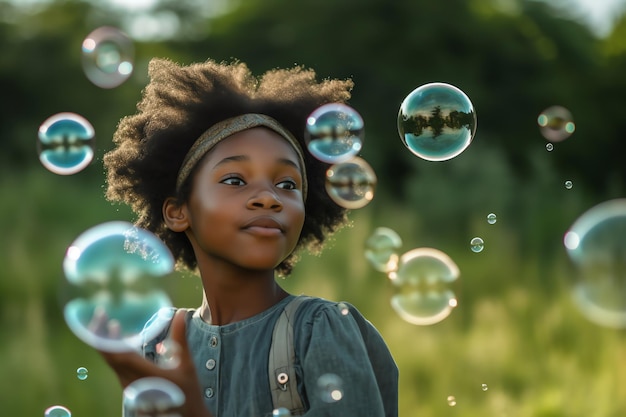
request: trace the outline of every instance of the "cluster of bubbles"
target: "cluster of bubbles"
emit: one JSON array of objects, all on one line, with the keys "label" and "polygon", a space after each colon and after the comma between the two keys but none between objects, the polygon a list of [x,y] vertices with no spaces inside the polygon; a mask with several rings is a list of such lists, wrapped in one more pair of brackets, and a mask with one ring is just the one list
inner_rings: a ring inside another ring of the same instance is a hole
[{"label": "cluster of bubbles", "polygon": [[68,247],[63,263],[63,268],[66,279],[64,291],[64,316],[69,328],[84,342],[100,350],[115,352],[140,349],[144,337],[153,338],[162,331],[172,317],[172,306],[169,296],[161,289],[162,278],[174,271],[174,259],[166,245],[155,234],[124,221],[114,221],[100,224],[85,231]]},{"label": "cluster of bubbles", "polygon": [[123,392],[123,401],[124,415],[128,417],[135,417],[147,415],[165,415],[173,417],[179,416],[179,414],[171,411],[184,405],[186,398],[182,390],[174,383],[166,379],[158,377],[146,377],[134,381],[127,386]]},{"label": "cluster of bubbles", "polygon": [[360,114],[354,109],[342,103],[329,103],[318,108],[309,115],[306,125],[305,136],[308,151],[317,159],[331,165],[326,172],[325,188],[330,198],[338,205],[350,209],[356,209],[364,207],[373,199],[377,178],[374,171],[366,161],[358,156],[363,146],[364,138],[364,123]]},{"label": "cluster of bubbles", "polygon": [[448,317],[457,303],[456,295],[451,288],[452,284],[457,280],[460,274],[459,268],[449,256],[440,250],[432,248],[415,248],[399,256],[399,251],[402,241],[399,235],[391,229],[380,227],[375,230],[366,241],[365,248],[365,256],[368,261],[376,270],[386,273],[394,287],[394,293],[391,298],[391,306],[401,319],[416,325],[431,325],[439,322]]},{"label": "cluster of bubbles", "polygon": [[438,82],[423,85],[412,91],[403,101],[400,107],[397,120],[398,132],[403,143],[414,155],[429,161],[443,161],[451,159],[459,155],[469,146],[473,139],[476,131],[477,118],[473,105],[467,95],[462,90],[452,85]]},{"label": "cluster of bubbles", "polygon": [[[37,150],[42,165],[51,172],[60,175],[73,175],[83,170],[92,162],[95,152],[95,132],[93,126],[82,116],[73,112],[60,112],[49,117],[39,127]],[[82,42],[82,66],[85,75],[93,84],[101,88],[109,89],[119,86],[132,75],[134,64],[134,44],[125,33],[114,27],[104,26],[93,30]]]},{"label": "cluster of bubbles", "polygon": [[581,215],[564,235],[564,246],[576,270],[576,275],[572,288],[572,293],[575,304],[586,318],[599,325],[616,328],[626,328],[626,239],[626,199],[614,199],[598,204]]}]

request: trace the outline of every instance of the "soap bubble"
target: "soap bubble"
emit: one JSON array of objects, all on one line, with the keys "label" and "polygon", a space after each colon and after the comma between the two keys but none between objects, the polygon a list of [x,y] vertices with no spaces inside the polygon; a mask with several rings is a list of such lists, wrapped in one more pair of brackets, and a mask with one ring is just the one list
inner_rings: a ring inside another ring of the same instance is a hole
[{"label": "soap bubble", "polygon": [[566,189],[570,190],[573,186],[573,182],[569,180],[566,180],[564,184]]},{"label": "soap bubble", "polygon": [[496,223],[497,222],[497,218],[496,214],[492,213],[489,213],[487,216],[487,222],[492,225]]},{"label": "soap bubble", "polygon": [[305,138],[309,152],[318,159],[324,162],[333,164],[347,161],[358,154],[362,148],[364,137],[364,123],[359,113],[348,105],[337,103],[328,103],[315,110],[307,119]]},{"label": "soap bubble", "polygon": [[345,208],[352,209],[356,209],[361,208],[368,204],[374,197],[374,191],[377,180],[375,173],[368,163],[360,157],[354,157],[348,161],[332,165],[326,172],[326,190],[331,199],[337,204]]},{"label": "soap bubble", "polygon": [[546,149],[549,153],[550,152],[554,149],[554,145],[551,143],[547,143],[546,145]]},{"label": "soap bubble", "polygon": [[550,142],[557,142],[562,141],[571,136],[575,129],[575,125],[570,111],[564,107],[560,106],[551,106],[540,113],[537,120],[542,136]]},{"label": "soap bubble", "polygon": [[64,112],[53,115],[46,120],[39,126],[37,148],[40,161],[44,167],[55,174],[64,175],[70,175],[80,172],[92,162],[94,156],[95,142],[95,134],[93,126],[83,117],[74,113]]},{"label": "soap bubble", "polygon": [[473,139],[476,129],[476,116],[472,103],[463,91],[454,86],[443,83],[429,83],[421,86],[412,91],[403,101],[400,108],[397,121],[399,134],[406,147],[415,155],[428,161],[444,161],[456,157],[468,147]]},{"label": "soap bubble", "polygon": [[484,383],[480,385],[482,386],[481,387],[482,391],[487,391],[488,389],[488,385]]},{"label": "soap bubble", "polygon": [[447,399],[448,405],[451,406],[456,406],[457,402],[456,403],[456,398],[453,396],[448,396]]},{"label": "soap bubble", "polygon": [[44,412],[44,417],[71,417],[71,413],[69,409],[63,406],[57,405],[47,408]]},{"label": "soap bubble", "polygon": [[92,31],[84,40],[82,44],[82,63],[84,72],[87,78],[94,84],[99,87],[107,89],[117,87],[127,80],[133,72],[134,52],[134,47],[132,42],[126,34],[117,28],[108,26],[103,26]]},{"label": "soap bubble", "polygon": [[83,233],[68,247],[63,264],[66,279],[64,316],[69,328],[84,342],[98,349],[110,352],[136,350],[140,348],[144,338],[151,339],[161,332],[172,317],[171,301],[168,296],[159,286],[163,277],[174,270],[174,259],[167,247],[157,236],[146,230],[138,228],[127,222],[113,221],[94,226]]},{"label": "soap bubble", "polygon": [[569,256],[577,270],[577,275],[572,290],[575,303],[585,317],[596,324],[617,328],[626,328],[626,238],[626,199],[614,199],[596,205],[580,216],[573,224],[564,236],[564,244]]},{"label": "soap bubble", "polygon": [[343,382],[341,378],[335,374],[328,373],[322,375],[318,378],[317,385],[319,395],[322,401],[329,403],[335,403],[343,398]]},{"label": "soap bubble", "polygon": [[392,229],[384,227],[377,227],[365,242],[365,257],[376,270],[387,273],[392,271],[397,268],[399,256],[398,251],[402,245],[402,241],[399,235]]},{"label": "soap bubble", "polygon": [[78,367],[76,373],[77,371],[77,378],[82,381],[82,380],[86,380],[88,377],[88,369],[84,367]]},{"label": "soap bubble", "polygon": [[[170,381],[159,377],[144,377],[133,382],[126,387],[123,392],[123,398],[124,416],[129,417],[148,415],[152,415],[156,413],[164,413],[174,408],[182,406],[185,402],[186,398],[183,392],[177,385]],[[168,417],[180,416],[177,414],[167,413]]]},{"label": "soap bubble", "polygon": [[452,310],[457,304],[456,296],[450,288],[451,283],[457,280],[460,274],[458,267],[448,255],[436,249],[430,248],[416,248],[405,253],[400,258],[397,270],[389,273],[389,277],[394,285],[396,291],[391,300],[392,307],[403,320],[416,325],[431,325],[439,322],[448,317]]},{"label": "soap bubble", "polygon": [[475,237],[471,239],[470,244],[471,250],[476,253],[482,252],[484,248],[484,242],[482,238],[478,237]]},{"label": "soap bubble", "polygon": [[292,416],[290,410],[284,407],[279,407],[281,408],[274,409],[272,413],[272,416],[275,417],[290,417]]}]

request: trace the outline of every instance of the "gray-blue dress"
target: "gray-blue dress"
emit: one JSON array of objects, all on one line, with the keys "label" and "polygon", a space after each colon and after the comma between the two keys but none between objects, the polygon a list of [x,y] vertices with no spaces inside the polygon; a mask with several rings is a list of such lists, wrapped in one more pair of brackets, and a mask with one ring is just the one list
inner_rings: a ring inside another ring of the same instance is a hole
[{"label": "gray-blue dress", "polygon": [[[298,390],[307,410],[304,416],[371,417],[396,417],[398,413],[398,369],[385,343],[377,330],[352,306],[346,303],[337,303],[318,298],[311,298],[302,304],[296,312],[293,329],[294,333],[295,363]],[[273,408],[268,372],[268,359],[274,325],[285,306],[294,296],[290,295],[265,311],[242,321],[221,326],[207,324],[201,319],[197,310],[189,310],[187,316],[187,337],[207,406],[215,417],[272,417]],[[333,379],[340,395],[334,399],[319,388],[320,377]],[[145,357],[153,358],[156,341],[152,340],[144,346]],[[345,306],[350,307],[347,315]]]}]

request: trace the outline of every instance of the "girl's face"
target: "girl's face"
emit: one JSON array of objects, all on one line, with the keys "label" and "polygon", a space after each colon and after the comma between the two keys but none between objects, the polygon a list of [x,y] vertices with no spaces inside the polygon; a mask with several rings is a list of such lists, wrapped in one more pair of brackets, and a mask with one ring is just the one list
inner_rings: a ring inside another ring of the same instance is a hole
[{"label": "girl's face", "polygon": [[303,177],[296,152],[283,137],[268,128],[256,127],[232,135],[219,143],[203,158],[194,176],[190,198],[186,205],[188,224],[187,232],[201,266],[204,258],[223,261],[245,269],[260,270],[273,270],[293,251],[297,243],[303,226],[305,214],[302,191]]}]

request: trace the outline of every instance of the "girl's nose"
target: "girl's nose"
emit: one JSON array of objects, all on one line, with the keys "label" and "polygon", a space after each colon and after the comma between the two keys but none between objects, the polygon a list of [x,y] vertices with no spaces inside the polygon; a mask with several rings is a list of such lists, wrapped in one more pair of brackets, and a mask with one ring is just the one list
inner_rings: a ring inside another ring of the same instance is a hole
[{"label": "girl's nose", "polygon": [[260,189],[251,196],[248,200],[247,204],[247,208],[252,209],[262,209],[281,210],[283,206],[281,201],[278,196],[274,191],[264,188],[265,189]]}]

